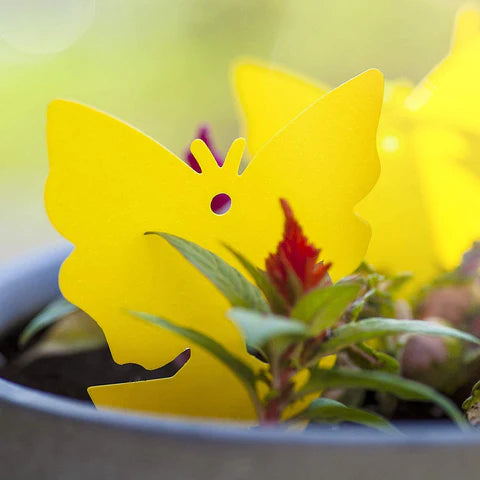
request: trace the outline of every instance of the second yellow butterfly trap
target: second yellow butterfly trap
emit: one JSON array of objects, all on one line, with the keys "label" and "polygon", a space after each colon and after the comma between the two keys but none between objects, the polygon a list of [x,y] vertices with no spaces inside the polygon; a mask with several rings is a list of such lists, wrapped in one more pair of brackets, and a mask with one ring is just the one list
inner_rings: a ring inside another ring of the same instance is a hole
[{"label": "second yellow butterfly trap", "polygon": [[[379,413],[350,406],[321,394],[330,387],[377,389],[402,398],[436,403],[462,427],[465,419],[452,401],[431,387],[402,376],[395,356],[380,339],[409,333],[451,338],[477,348],[480,340],[467,329],[441,322],[427,322],[398,314],[397,297],[409,295],[458,263],[462,254],[480,235],[480,193],[480,180],[474,167],[480,141],[480,127],[476,110],[480,97],[474,84],[456,82],[479,77],[480,39],[476,12],[467,11],[459,18],[455,44],[448,58],[416,88],[402,82],[387,83],[386,93],[380,71],[369,70],[331,90],[282,70],[249,61],[237,63],[234,72],[235,87],[245,122],[245,138],[234,139],[224,158],[213,149],[205,131],[192,142],[188,158],[181,159],[160,144],[129,125],[95,109],[69,101],[55,100],[48,109],[48,146],[50,169],[45,195],[47,211],[53,225],[75,248],[61,268],[60,285],[64,297],[91,316],[102,328],[115,361],[156,369],[177,359],[178,370],[173,377],[90,387],[89,393],[96,406],[199,418],[225,419],[265,424],[343,419],[386,430],[394,428]],[[413,272],[413,281],[394,292],[403,271]],[[247,149],[251,159],[245,168],[240,168]]]}]

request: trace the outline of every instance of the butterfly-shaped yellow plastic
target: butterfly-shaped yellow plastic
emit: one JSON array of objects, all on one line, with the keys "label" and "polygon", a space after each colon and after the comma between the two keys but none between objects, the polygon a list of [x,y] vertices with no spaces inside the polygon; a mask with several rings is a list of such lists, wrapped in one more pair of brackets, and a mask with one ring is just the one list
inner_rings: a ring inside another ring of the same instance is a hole
[{"label": "butterfly-shaped yellow plastic", "polygon": [[[380,172],[375,140],[383,93],[383,78],[377,70],[370,70],[358,76],[319,99],[315,96],[308,106],[265,143],[240,176],[238,170],[245,143],[242,138],[234,141],[221,168],[201,139],[192,143],[191,150],[201,167],[202,173],[196,172],[168,150],[142,133],[112,117],[80,104],[59,100],[52,103],[48,112],[48,143],[50,170],[46,187],[46,207],[52,223],[76,248],[61,268],[60,287],[65,297],[91,315],[103,329],[115,360],[120,363],[134,362],[150,369],[166,364],[189,346],[192,350],[191,360],[173,378],[90,388],[90,394],[96,404],[176,414],[242,419],[253,418],[255,414],[246,390],[233,374],[208,353],[176,335],[153,326],[131,315],[128,311],[140,311],[155,314],[212,336],[240,359],[257,366],[256,360],[247,354],[244,341],[235,327],[226,317],[227,303],[209,282],[161,238],[143,235],[148,231],[165,231],[193,241],[234,263],[220,243],[224,242],[238,249],[259,267],[281,237],[282,219],[278,201],[281,196],[290,202],[309,238],[322,248],[324,258],[333,262],[332,275],[337,278],[352,271],[363,258],[370,238],[370,229],[352,210],[373,186]],[[219,193],[227,193],[231,199],[231,209],[223,215],[215,215],[210,208],[211,199]]]},{"label": "butterfly-shaped yellow plastic", "polygon": [[[378,144],[382,173],[374,189],[357,208],[357,212],[371,224],[373,233],[367,256],[368,260],[377,268],[392,272],[411,271],[415,274],[414,286],[426,281],[443,268],[450,268],[457,264],[461,255],[480,235],[480,18],[475,10],[466,10],[459,16],[453,48],[449,56],[415,88],[404,82],[387,83],[385,100],[379,127]],[[238,65],[235,76],[237,91],[246,119],[250,151],[254,155],[274,132],[325,90],[313,82],[282,71],[247,62]]]}]

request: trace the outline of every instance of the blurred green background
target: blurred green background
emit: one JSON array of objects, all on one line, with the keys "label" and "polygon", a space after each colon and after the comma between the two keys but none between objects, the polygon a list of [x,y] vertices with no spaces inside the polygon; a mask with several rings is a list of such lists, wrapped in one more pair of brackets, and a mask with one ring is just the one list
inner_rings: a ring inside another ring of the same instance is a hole
[{"label": "blurred green background", "polygon": [[456,10],[463,2],[457,0],[134,0],[0,0],[0,220],[1,238],[0,263],[27,250],[60,240],[43,212],[43,186],[47,171],[45,136],[45,112],[49,101],[58,97],[78,100],[108,112],[138,127],[181,155],[199,123],[208,121],[212,127],[217,145],[224,150],[239,130],[229,77],[229,66],[237,56],[252,56],[290,67],[334,86],[369,67],[379,67],[389,79],[405,77],[418,82],[447,52]]}]

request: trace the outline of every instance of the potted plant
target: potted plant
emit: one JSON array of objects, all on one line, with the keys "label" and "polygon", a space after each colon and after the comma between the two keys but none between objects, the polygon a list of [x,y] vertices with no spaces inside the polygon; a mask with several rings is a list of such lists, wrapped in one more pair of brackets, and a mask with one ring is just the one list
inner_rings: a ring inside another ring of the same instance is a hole
[{"label": "potted plant", "polygon": [[[477,235],[475,218],[464,207],[476,208],[478,185],[458,162],[460,139],[473,141],[468,96],[449,97],[451,81],[476,53],[475,11],[460,17],[458,39],[449,58],[416,89],[394,83],[386,100],[378,140],[383,171],[378,181],[377,128],[383,97],[383,78],[377,70],[369,70],[327,93],[309,82],[257,63],[241,62],[235,69],[236,88],[247,121],[250,162],[244,164],[245,139],[235,139],[224,159],[212,146],[208,131],[203,127],[182,161],[164,147],[117,119],[75,102],[53,101],[48,114],[50,172],[46,189],[46,207],[54,226],[75,245],[60,271],[60,289],[71,304],[61,300],[50,306],[21,332],[21,319],[49,300],[56,284],[41,277],[60,266],[54,257],[24,276],[15,269],[4,280],[9,289],[4,344],[27,344],[43,327],[50,327],[40,344],[20,354],[6,350],[7,378],[43,352],[102,349],[116,361],[93,365],[101,381],[87,384],[89,397],[100,410],[1,380],[1,415],[9,439],[1,446],[7,472],[23,479],[40,467],[47,477],[76,478],[113,476],[120,478],[166,476],[287,478],[298,471],[308,478],[333,472],[341,478],[367,474],[374,454],[376,472],[399,478],[429,469],[429,474],[446,478],[461,469],[464,475],[474,472],[478,437],[450,395],[473,382],[480,341],[476,335],[478,247],[474,246],[456,268],[453,262]],[[426,417],[443,416],[451,421],[405,426],[395,421],[409,402],[427,402]],[[19,293],[29,281],[42,282],[38,297],[27,303]],[[471,425],[476,423],[477,389],[465,403]],[[32,438],[35,442],[32,456],[18,460]],[[368,226],[357,217],[356,211],[373,223],[372,243]],[[401,270],[413,270],[414,280],[408,283]],[[366,258],[387,275],[361,262]],[[455,193],[444,200],[446,187]],[[447,273],[434,270],[437,262]],[[454,237],[445,234],[456,228]]]}]

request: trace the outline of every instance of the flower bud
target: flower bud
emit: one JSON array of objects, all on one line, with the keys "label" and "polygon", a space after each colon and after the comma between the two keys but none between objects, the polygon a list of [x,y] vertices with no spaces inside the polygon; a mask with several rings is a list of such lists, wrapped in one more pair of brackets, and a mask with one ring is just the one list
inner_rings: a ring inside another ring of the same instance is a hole
[{"label": "flower bud", "polygon": [[292,307],[301,295],[317,287],[332,284],[327,272],[331,265],[330,263],[325,264],[318,260],[321,250],[316,248],[313,244],[309,243],[293,213],[292,209],[285,199],[281,199],[281,204],[285,217],[285,224],[283,237],[277,248],[277,252],[270,254],[266,261],[266,273],[268,278],[277,291],[285,300],[288,306]]},{"label": "flower bud", "polygon": [[[445,337],[439,337],[420,335],[412,335],[406,342],[400,357],[400,364],[402,376],[431,386],[447,394],[452,393],[467,380],[462,372],[464,371],[463,364],[463,345],[461,341],[455,338]],[[445,323],[438,319],[434,319],[440,323]]]}]

